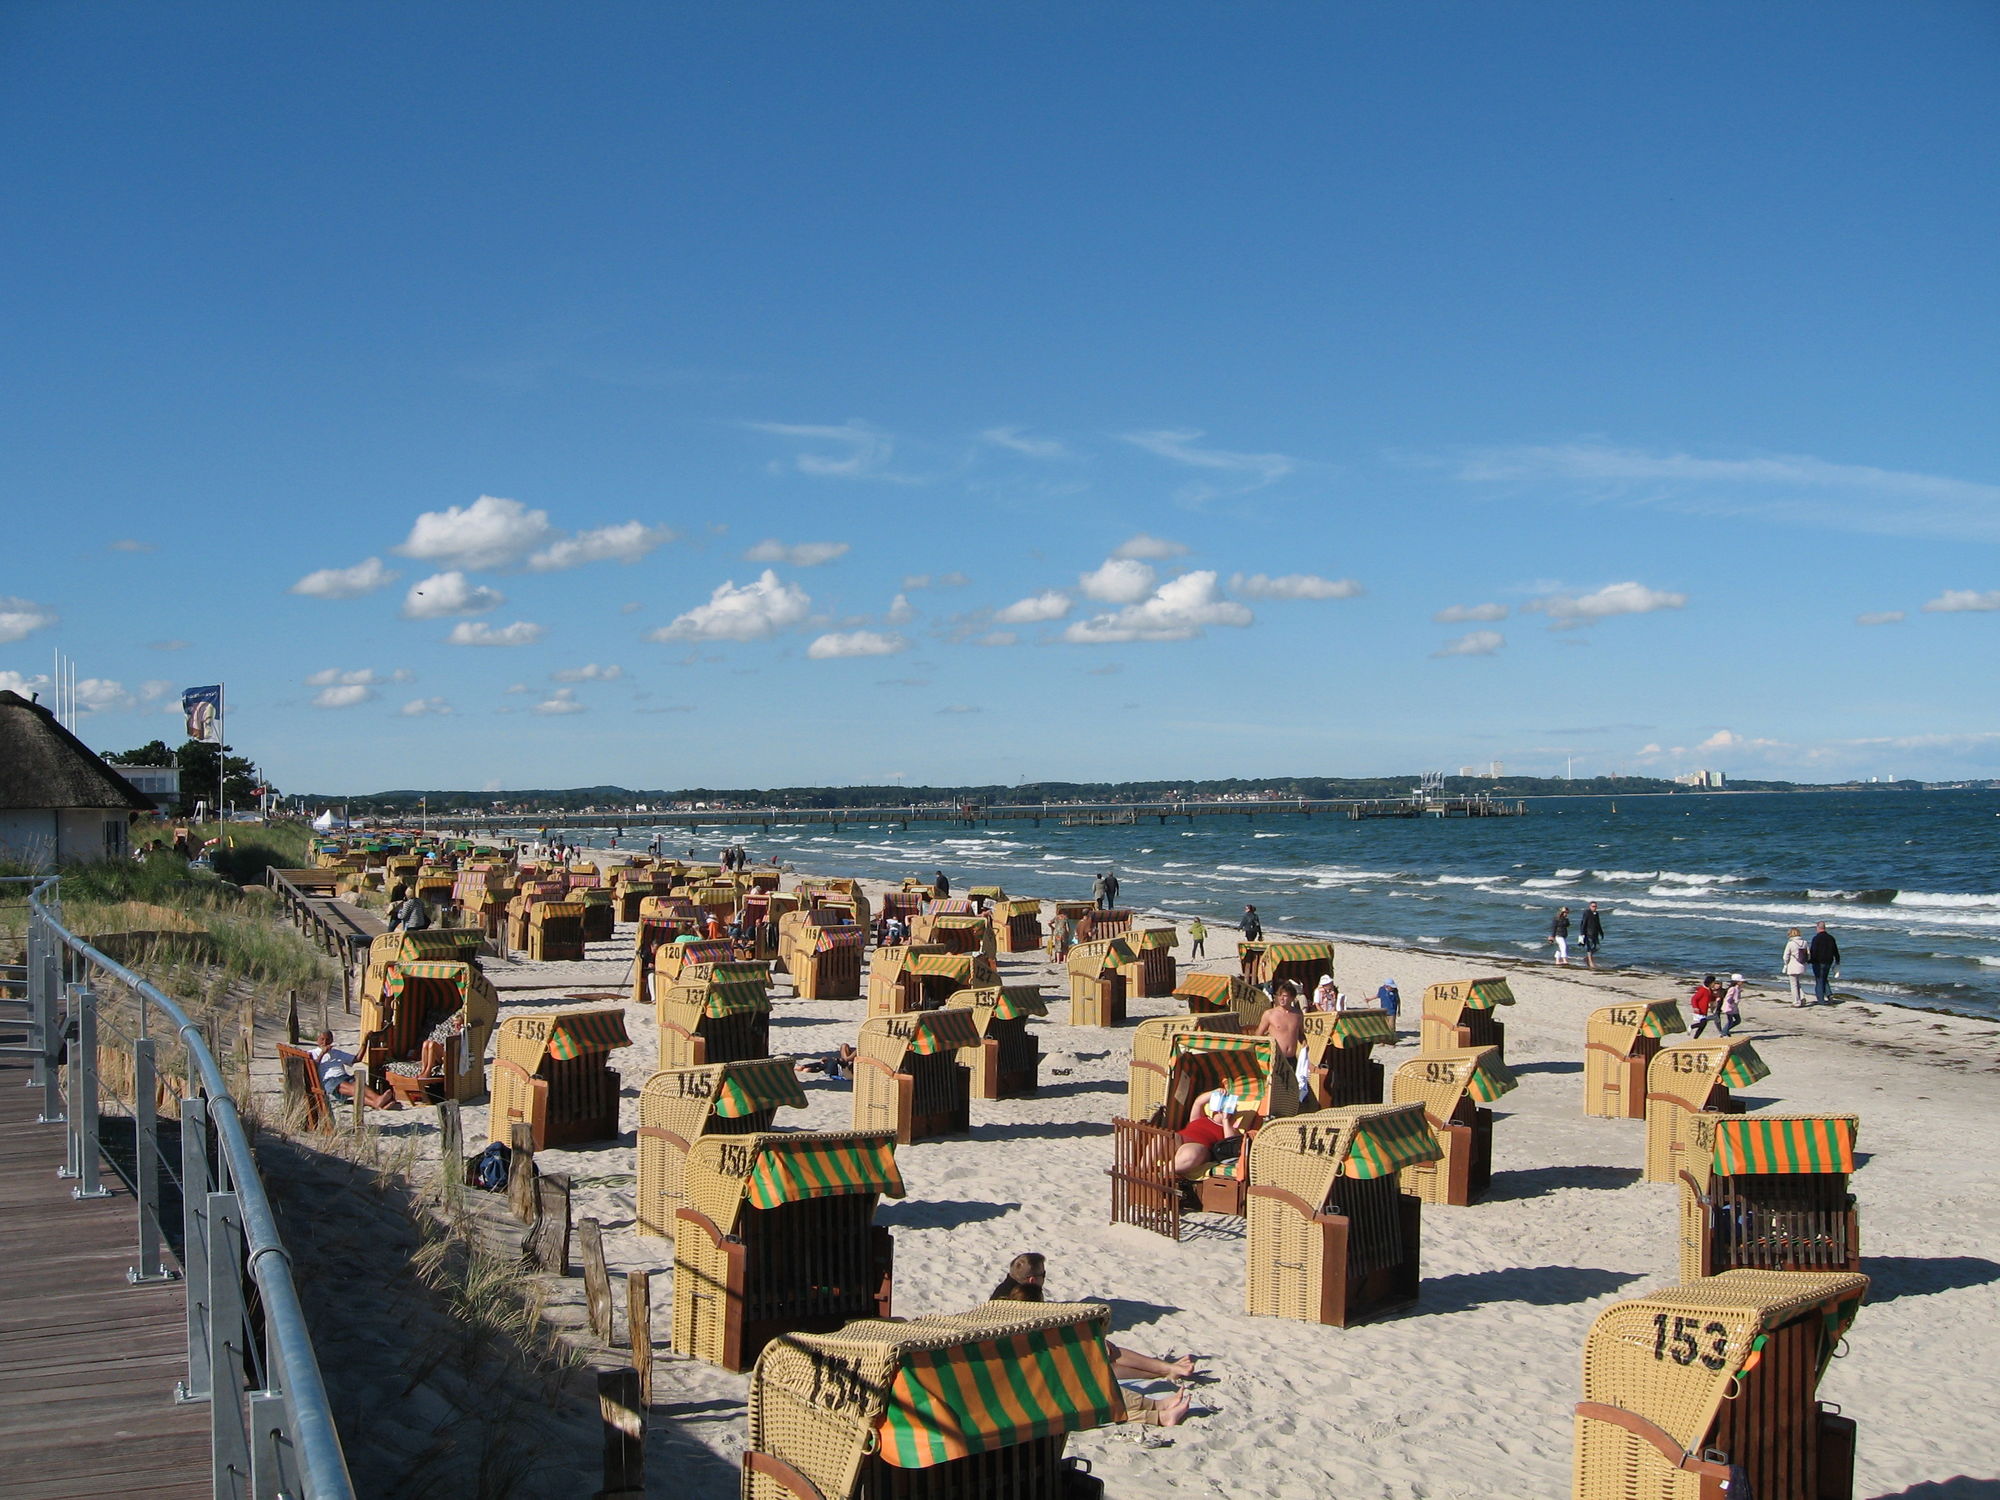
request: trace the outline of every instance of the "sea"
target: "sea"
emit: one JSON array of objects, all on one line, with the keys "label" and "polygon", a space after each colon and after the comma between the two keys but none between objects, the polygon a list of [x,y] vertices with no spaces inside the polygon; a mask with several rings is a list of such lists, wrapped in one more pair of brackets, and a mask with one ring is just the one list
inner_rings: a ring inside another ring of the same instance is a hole
[{"label": "sea", "polygon": [[[1117,871],[1121,905],[1229,926],[1253,903],[1269,928],[1448,953],[1526,960],[1549,956],[1548,927],[1559,906],[1571,907],[1573,947],[1585,902],[1597,900],[1605,923],[1601,965],[1660,974],[1664,999],[1709,973],[1776,984],[1786,931],[1826,921],[1843,954],[1838,991],[1880,1001],[2000,1018],[2000,790],[1705,794],[1531,799],[1522,818],[1364,820],[1276,813],[1106,827],[1062,827],[1057,820],[966,826],[869,824],[659,830],[667,847],[710,856],[730,843],[814,872],[891,878],[944,870],[957,888],[988,884],[1047,899],[1087,899],[1095,871]],[[619,831],[620,848],[644,848],[652,830],[639,826]],[[603,848],[611,835],[598,829],[588,841]],[[1217,933],[1211,945],[1223,952],[1232,934]]]}]

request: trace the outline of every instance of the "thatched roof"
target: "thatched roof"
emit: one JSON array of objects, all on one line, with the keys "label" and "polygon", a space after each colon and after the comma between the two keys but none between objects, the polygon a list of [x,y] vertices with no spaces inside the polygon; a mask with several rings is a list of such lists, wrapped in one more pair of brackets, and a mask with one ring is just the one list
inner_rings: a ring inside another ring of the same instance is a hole
[{"label": "thatched roof", "polygon": [[51,710],[13,692],[0,689],[0,810],[83,809],[95,808],[152,812],[154,805],[56,720]]}]

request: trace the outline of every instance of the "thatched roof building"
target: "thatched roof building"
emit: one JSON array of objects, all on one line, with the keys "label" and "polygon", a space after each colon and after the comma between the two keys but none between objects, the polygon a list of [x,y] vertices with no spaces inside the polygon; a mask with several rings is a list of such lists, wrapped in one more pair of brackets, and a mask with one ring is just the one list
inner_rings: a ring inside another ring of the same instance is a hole
[{"label": "thatched roof building", "polygon": [[132,814],[153,811],[153,804],[57,721],[51,710],[12,691],[0,690],[0,857],[43,863],[121,857],[128,853],[127,831]]}]

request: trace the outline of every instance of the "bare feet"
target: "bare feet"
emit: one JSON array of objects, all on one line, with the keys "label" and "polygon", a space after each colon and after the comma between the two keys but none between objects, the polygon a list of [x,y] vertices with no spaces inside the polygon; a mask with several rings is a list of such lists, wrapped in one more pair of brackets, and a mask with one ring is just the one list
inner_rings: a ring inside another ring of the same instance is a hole
[{"label": "bare feet", "polygon": [[1191,1406],[1191,1396],[1183,1389],[1170,1398],[1146,1399],[1144,1405],[1134,1419],[1142,1424],[1167,1427],[1178,1425],[1187,1417]]},{"label": "bare feet", "polygon": [[1193,1376],[1195,1368],[1195,1361],[1191,1355],[1179,1357],[1179,1359],[1165,1362],[1167,1376],[1183,1379]]}]

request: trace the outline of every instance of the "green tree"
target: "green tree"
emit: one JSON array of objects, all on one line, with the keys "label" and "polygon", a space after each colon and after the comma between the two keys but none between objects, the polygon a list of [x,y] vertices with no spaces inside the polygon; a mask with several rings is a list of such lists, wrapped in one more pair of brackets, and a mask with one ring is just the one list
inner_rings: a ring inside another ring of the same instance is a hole
[{"label": "green tree", "polygon": [[175,753],[162,740],[156,739],[143,746],[127,751],[106,753],[103,759],[113,764],[134,766],[165,767],[178,764]]},{"label": "green tree", "polygon": [[225,800],[239,807],[251,807],[258,801],[255,768],[249,759],[228,754],[231,747],[208,742],[189,740],[172,757],[181,769],[181,798],[184,806],[191,806],[195,800],[213,800],[218,776],[218,756],[222,757]]}]

